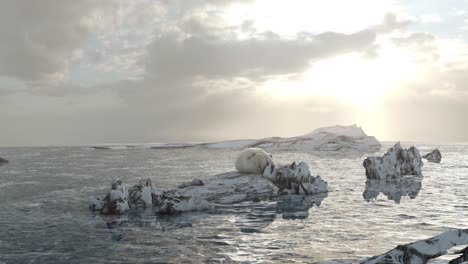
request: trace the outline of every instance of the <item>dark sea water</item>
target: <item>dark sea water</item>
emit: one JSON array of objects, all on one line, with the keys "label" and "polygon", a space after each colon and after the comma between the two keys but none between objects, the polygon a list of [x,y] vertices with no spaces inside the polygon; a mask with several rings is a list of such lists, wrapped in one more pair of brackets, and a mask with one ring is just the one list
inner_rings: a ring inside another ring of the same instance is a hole
[{"label": "dark sea water", "polygon": [[[0,156],[11,162],[0,168],[0,263],[260,263],[304,263],[333,261],[351,264],[370,256],[383,253],[397,245],[432,236],[451,228],[468,228],[468,145],[429,145],[415,144],[423,155],[437,146],[444,156],[440,164],[425,162],[422,180],[410,180],[375,184],[369,183],[366,193],[366,179],[362,162],[366,155],[339,155],[280,151],[272,151],[276,162],[306,161],[310,166],[313,174],[318,174],[328,182],[330,192],[326,195],[311,198],[313,202],[297,197],[273,201],[218,207],[215,211],[188,213],[172,216],[156,216],[151,209],[131,211],[128,215],[117,217],[102,216],[88,210],[87,199],[90,195],[102,196],[108,191],[111,177],[116,175],[129,186],[135,184],[139,179],[149,177],[156,187],[171,188],[182,182],[233,170],[237,150],[179,149],[94,150],[84,147],[0,148]],[[387,195],[380,193],[375,200],[365,201],[379,192],[381,187]],[[446,263],[447,257],[443,257],[433,263]],[[391,145],[385,145],[378,154],[382,154]]]}]

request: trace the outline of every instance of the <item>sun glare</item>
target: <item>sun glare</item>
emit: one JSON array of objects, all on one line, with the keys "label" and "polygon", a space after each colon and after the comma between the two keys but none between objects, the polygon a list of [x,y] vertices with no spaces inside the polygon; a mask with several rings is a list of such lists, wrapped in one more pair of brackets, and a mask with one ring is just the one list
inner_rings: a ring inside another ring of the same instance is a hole
[{"label": "sun glare", "polygon": [[306,72],[300,76],[285,76],[274,79],[267,83],[264,88],[268,91],[272,93],[274,98],[288,100],[295,98],[314,97],[314,96],[331,98],[341,103],[346,103],[358,106],[369,106],[377,104],[383,97],[391,92],[414,74],[413,68],[410,62],[401,54],[395,51],[389,50],[384,55],[374,58],[368,58],[358,54],[351,54],[339,56],[329,59],[319,61],[311,64],[310,68]]},{"label": "sun glare", "polygon": [[[352,33],[373,25],[380,23],[385,14],[391,11],[396,11],[400,8],[391,0],[384,0],[380,1],[368,0],[347,1],[335,0],[324,1],[296,0],[292,3],[287,1],[269,0],[258,0],[253,3],[242,3],[232,4],[223,15],[224,19],[230,24],[240,24],[247,19],[253,22],[253,26],[260,32],[267,31],[272,31],[283,36],[295,35],[296,33],[305,31],[313,33],[319,33],[329,31],[345,33]],[[366,6],[365,10],[361,6]],[[342,23],[342,21],[347,21],[347,23]]]}]

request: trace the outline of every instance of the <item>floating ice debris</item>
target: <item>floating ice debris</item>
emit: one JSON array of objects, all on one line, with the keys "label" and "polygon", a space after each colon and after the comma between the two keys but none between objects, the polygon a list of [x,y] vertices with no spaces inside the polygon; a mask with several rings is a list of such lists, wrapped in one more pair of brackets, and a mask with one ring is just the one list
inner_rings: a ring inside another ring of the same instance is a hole
[{"label": "floating ice debris", "polygon": [[[141,181],[127,192],[122,182],[114,178],[111,191],[102,201],[92,196],[89,200],[91,210],[99,210],[104,214],[121,214],[126,212],[129,208],[141,205],[147,206],[151,205],[158,214],[170,214],[182,212],[214,209],[215,204],[231,204],[246,201],[259,201],[286,194],[314,194],[327,192],[327,183],[319,177],[311,176],[307,165],[303,161],[298,164],[294,163],[277,169],[275,174],[271,173],[269,178],[263,177],[261,173],[253,174],[247,174],[236,172],[232,172],[216,175],[203,181],[196,179],[190,184],[186,184],[175,190],[162,191],[154,188],[149,179]],[[268,166],[265,170],[270,169]]]},{"label": "floating ice debris", "polygon": [[328,186],[326,182],[322,180],[320,176],[312,176],[306,163],[301,161],[299,164],[293,163],[282,167],[277,169],[270,165],[266,167],[263,175],[271,181],[278,187],[281,194],[307,194],[321,193],[326,192]]},{"label": "floating ice debris", "polygon": [[116,176],[112,180],[111,191],[106,195],[102,201],[98,198],[91,197],[89,198],[90,208],[93,210],[100,210],[104,214],[112,214],[119,215],[123,214],[129,210],[128,196],[128,192],[124,184]]},{"label": "floating ice debris", "polygon": [[384,254],[372,257],[362,262],[364,264],[419,264],[426,263],[430,260],[446,254],[448,249],[456,246],[468,244],[468,229],[453,229],[433,237],[404,245],[399,245],[392,250]]},{"label": "floating ice debris", "polygon": [[102,210],[104,205],[103,201],[99,198],[94,198],[96,197],[92,196],[88,198],[89,206],[89,208],[93,211],[100,211]]},{"label": "floating ice debris", "polygon": [[403,149],[398,142],[383,155],[383,157],[369,157],[364,160],[363,165],[366,170],[366,175],[367,179],[380,179],[395,178],[404,175],[421,175],[421,168],[423,165],[419,152],[413,145],[408,149]]},{"label": "floating ice debris", "polygon": [[438,149],[434,149],[434,150],[430,152],[423,156],[421,157],[423,158],[429,161],[429,162],[440,163],[441,161],[442,156],[439,150]]},{"label": "floating ice debris", "polygon": [[132,205],[136,205],[141,204],[145,207],[150,207],[152,204],[152,191],[153,189],[151,181],[149,178],[142,180],[140,180],[138,184],[129,189],[129,196],[130,204]]},{"label": "floating ice debris", "polygon": [[0,157],[0,166],[1,166],[9,162],[9,161]]},{"label": "floating ice debris", "polygon": [[416,198],[422,186],[421,180],[423,179],[420,177],[402,177],[397,179],[384,179],[386,180],[370,179],[366,180],[366,187],[363,193],[363,198],[368,202],[372,200],[377,198],[380,193],[384,194],[389,200],[395,201],[395,203],[400,204],[401,198],[407,196],[412,199]]}]

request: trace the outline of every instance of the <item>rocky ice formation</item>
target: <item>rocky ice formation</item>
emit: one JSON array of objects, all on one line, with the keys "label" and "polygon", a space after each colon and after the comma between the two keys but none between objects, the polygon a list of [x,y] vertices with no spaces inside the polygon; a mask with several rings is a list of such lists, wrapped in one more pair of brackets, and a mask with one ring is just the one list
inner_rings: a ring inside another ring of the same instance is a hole
[{"label": "rocky ice formation", "polygon": [[327,183],[323,181],[319,175],[315,176],[312,176],[306,163],[301,162],[297,165],[294,161],[292,164],[283,166],[278,169],[277,167],[271,164],[266,167],[264,171],[263,176],[268,179],[272,182],[278,187],[281,194],[305,194],[307,195],[311,194],[324,192],[324,190],[327,190]]},{"label": "rocky ice formation", "polygon": [[413,145],[408,149],[403,149],[398,142],[383,155],[383,157],[369,157],[364,160],[363,165],[365,167],[367,179],[381,179],[396,178],[405,175],[421,175],[421,170],[423,163],[418,150]]},{"label": "rocky ice formation", "polygon": [[124,213],[129,210],[129,206],[128,199],[129,198],[128,191],[125,185],[118,178],[114,177],[112,180],[110,192],[105,196],[103,200],[93,197],[89,197],[88,202],[89,200],[90,209],[94,210],[98,210],[105,214],[114,214],[119,215]]},{"label": "rocky ice formation", "polygon": [[[297,165],[295,163],[275,169],[271,172],[265,173],[266,177],[261,174],[245,174],[237,172],[232,172],[216,175],[203,181],[194,179],[194,184],[183,184],[178,189],[162,191],[153,187],[150,179],[142,180],[128,191],[120,180],[113,179],[111,190],[103,200],[93,197],[89,198],[90,209],[106,214],[114,214],[119,215],[125,213],[131,208],[141,206],[151,206],[158,214],[170,214],[180,212],[206,210],[215,208],[215,204],[231,204],[246,201],[259,201],[287,194],[314,194],[327,192],[327,183],[318,176],[311,176],[308,167],[305,163],[301,162]],[[272,169],[268,166],[265,171]]]},{"label": "rocky ice formation", "polygon": [[[468,244],[468,229],[453,229],[433,237],[404,245],[400,245],[386,253],[368,259],[362,262],[364,264],[421,264],[426,263],[430,260],[446,254],[449,249],[453,247]],[[459,258],[455,259],[453,263],[462,263],[460,262],[454,262],[458,259],[462,259],[463,255]]]},{"label": "rocky ice formation", "polygon": [[267,149],[297,150],[318,151],[348,151],[371,152],[380,150],[381,145],[373,136],[369,136],[359,127],[355,125],[345,126],[340,126],[336,126],[319,128],[305,135],[287,138],[277,137],[272,137],[261,139],[245,139],[206,143],[155,143],[140,145],[115,145],[93,146],[90,148],[98,150],[118,150],[133,149],[156,148],[194,148],[225,149],[242,149],[252,147]]},{"label": "rocky ice formation", "polygon": [[384,194],[389,200],[393,200],[395,203],[399,204],[402,197],[408,197],[411,199],[415,199],[422,187],[422,177],[401,177],[397,179],[387,179],[383,180],[371,179],[366,180],[366,185],[365,190],[363,193],[363,198],[368,202],[377,198],[380,193]]},{"label": "rocky ice formation", "polygon": [[421,158],[423,158],[429,161],[429,162],[440,163],[441,161],[442,156],[439,150],[438,149],[434,149],[434,150],[428,153]]},{"label": "rocky ice formation", "polygon": [[9,162],[9,161],[0,157],[0,166],[1,166]]}]

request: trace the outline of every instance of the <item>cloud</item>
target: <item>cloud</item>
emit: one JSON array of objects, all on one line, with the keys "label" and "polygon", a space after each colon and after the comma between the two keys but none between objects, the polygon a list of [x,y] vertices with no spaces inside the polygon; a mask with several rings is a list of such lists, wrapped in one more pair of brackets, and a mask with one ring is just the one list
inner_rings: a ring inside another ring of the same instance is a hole
[{"label": "cloud", "polygon": [[[300,74],[307,70],[313,62],[348,53],[366,54],[373,49],[377,35],[407,25],[389,14],[381,27],[375,26],[350,34],[327,32],[319,34],[303,32],[292,38],[285,38],[272,32],[255,32],[247,38],[232,37],[237,29],[227,26],[217,25],[214,31],[211,22],[207,24],[192,17],[179,23],[177,28],[156,36],[149,45],[141,61],[145,72],[142,80],[123,82],[116,88],[124,102],[121,109],[112,109],[124,113],[120,117],[135,120],[148,119],[153,124],[147,124],[145,129],[167,140],[177,140],[194,138],[215,139],[242,137],[261,137],[261,135],[273,135],[269,130],[291,135],[286,131],[293,127],[304,133],[311,129],[309,124],[301,122],[301,114],[308,113],[317,123],[325,125],[332,120],[341,123],[353,112],[350,107],[324,98],[298,98],[289,103],[272,100],[272,96],[259,88],[273,77],[291,74]],[[282,119],[282,128],[273,125]],[[249,124],[256,124],[250,129],[246,129]]]},{"label": "cloud", "polygon": [[443,20],[441,16],[437,14],[424,14],[420,16],[420,21],[423,23],[428,24],[437,23],[441,23]]},{"label": "cloud", "polygon": [[0,29],[2,40],[0,47],[0,75],[30,82],[41,81],[55,81],[61,79],[70,65],[80,58],[81,54],[82,43],[92,29],[82,23],[84,17],[94,8],[93,1],[84,0],[68,2],[58,0],[32,1],[19,0],[17,1],[0,1]]},{"label": "cloud", "polygon": [[365,51],[373,42],[375,35],[372,31],[362,31],[348,35],[330,32],[302,39],[286,40],[274,35],[267,35],[261,39],[235,40],[209,39],[195,36],[180,40],[175,36],[165,36],[154,40],[150,46],[144,62],[149,76],[174,78],[187,78],[197,76],[203,76],[212,78],[229,77],[243,75],[254,75],[261,76],[279,74],[285,74],[304,70],[312,60],[354,51]]},{"label": "cloud", "polygon": [[[451,102],[462,114],[467,112],[460,100],[466,100],[467,67],[463,63],[464,58],[453,50],[464,50],[455,43],[426,32],[412,32],[410,28],[412,21],[393,13],[379,13],[379,19],[364,20],[350,27],[336,27],[344,30],[295,31],[282,34],[282,27],[263,25],[249,16],[240,16],[230,20],[225,11],[237,8],[234,2],[207,1],[195,2],[110,1],[98,4],[94,1],[81,1],[71,2],[47,0],[47,2],[0,2],[0,30],[5,41],[0,44],[0,78],[8,78],[0,86],[0,112],[9,114],[0,116],[0,123],[10,124],[2,144],[84,144],[104,142],[124,142],[210,140],[272,136],[292,136],[305,133],[319,126],[354,123],[358,120],[365,120],[370,124],[376,120],[361,117],[354,105],[341,102],[335,98],[301,95],[284,100],[278,100],[264,88],[266,83],[284,76],[299,80],[312,68],[320,64],[350,54],[357,60],[377,61],[387,51],[386,46],[394,46],[421,74],[397,87],[391,96],[386,97],[382,117],[395,127],[399,127],[399,116],[404,122],[406,130],[399,132],[393,127],[393,135],[410,138],[423,131],[416,127],[422,112],[418,107],[424,107],[431,116],[440,116],[440,126],[452,127],[455,122],[448,119],[449,115],[458,120],[463,117],[451,109],[441,111],[436,100],[441,96],[441,106],[449,108]],[[77,69],[94,76],[108,73],[111,81],[84,85],[86,77],[74,79],[69,76],[77,73]],[[373,72],[360,72],[357,68],[349,80],[364,78],[378,80],[380,76],[368,76]],[[399,64],[381,66],[382,76],[394,74]],[[347,19],[333,18],[336,23],[347,24]],[[251,1],[243,1],[241,10],[251,5]],[[327,76],[340,79],[340,72]],[[348,86],[370,83],[364,80]],[[359,13],[351,13],[345,18],[356,17]],[[427,137],[436,137],[434,128]],[[433,125],[423,125],[425,130],[430,130]],[[348,67],[341,64],[341,72]],[[36,89],[40,85],[49,89]],[[334,69],[332,62],[327,69]]]}]

